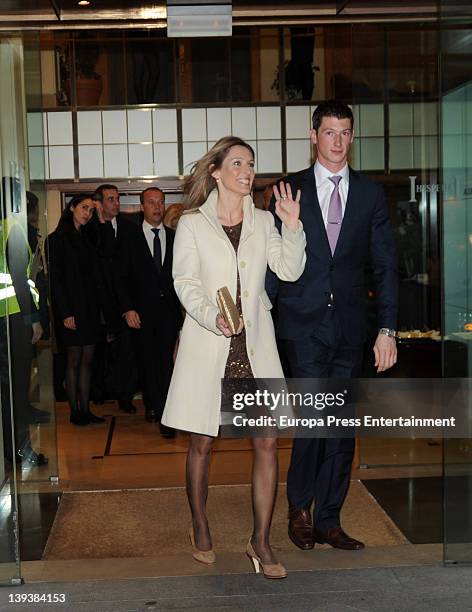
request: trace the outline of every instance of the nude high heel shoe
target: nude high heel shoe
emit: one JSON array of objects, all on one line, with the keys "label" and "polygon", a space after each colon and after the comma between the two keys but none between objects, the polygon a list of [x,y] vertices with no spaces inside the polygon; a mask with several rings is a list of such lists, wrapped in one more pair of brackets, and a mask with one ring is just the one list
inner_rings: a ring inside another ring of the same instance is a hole
[{"label": "nude high heel shoe", "polygon": [[254,550],[250,540],[249,540],[246,551],[246,553],[253,564],[254,568],[256,574],[260,572],[262,566],[262,572],[265,578],[272,579],[279,579],[286,578],[288,574],[286,569],[281,563],[271,564],[264,564]]},{"label": "nude high heel shoe", "polygon": [[192,547],[192,555],[195,560],[201,563],[208,565],[214,564],[216,560],[216,556],[213,550],[203,551],[198,549],[195,544],[194,530],[192,525],[189,529],[189,534],[190,540]]}]

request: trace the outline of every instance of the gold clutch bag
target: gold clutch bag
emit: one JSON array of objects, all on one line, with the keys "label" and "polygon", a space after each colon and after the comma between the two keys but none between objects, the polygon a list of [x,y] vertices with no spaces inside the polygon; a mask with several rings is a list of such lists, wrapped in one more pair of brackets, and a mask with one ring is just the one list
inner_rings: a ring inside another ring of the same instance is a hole
[{"label": "gold clutch bag", "polygon": [[240,315],[235,303],[230,294],[228,287],[225,286],[217,290],[216,297],[217,304],[221,314],[232,333],[232,334],[236,334],[240,323]]}]

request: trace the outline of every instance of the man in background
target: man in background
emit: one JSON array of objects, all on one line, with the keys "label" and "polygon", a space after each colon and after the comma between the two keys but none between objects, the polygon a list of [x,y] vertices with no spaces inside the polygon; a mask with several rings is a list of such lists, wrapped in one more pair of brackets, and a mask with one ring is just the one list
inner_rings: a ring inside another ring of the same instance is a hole
[{"label": "man in background", "polygon": [[[160,422],[164,408],[173,368],[173,355],[182,319],[180,304],[174,289],[172,274],[172,257],[174,237],[174,231],[162,225],[165,208],[165,196],[162,190],[155,187],[150,187],[142,192],[140,198],[143,220],[139,226],[129,225],[118,239],[119,246],[116,252],[116,262],[118,295],[122,314],[133,333],[138,361],[146,420]],[[175,437],[175,431],[160,424],[161,434],[167,438]]]},{"label": "man in background", "polygon": [[109,184],[103,184],[96,189],[93,198],[97,205],[97,213],[105,223],[95,223],[95,229],[98,233],[97,241],[102,294],[101,299],[106,330],[106,340],[98,349],[94,365],[94,392],[105,398],[118,400],[119,409],[131,414],[136,413],[136,409],[132,402],[133,396],[137,388],[137,369],[130,331],[121,314],[115,282],[113,261],[116,256],[120,237],[122,232],[126,233],[126,227],[131,223],[120,214],[120,195],[116,186]]}]

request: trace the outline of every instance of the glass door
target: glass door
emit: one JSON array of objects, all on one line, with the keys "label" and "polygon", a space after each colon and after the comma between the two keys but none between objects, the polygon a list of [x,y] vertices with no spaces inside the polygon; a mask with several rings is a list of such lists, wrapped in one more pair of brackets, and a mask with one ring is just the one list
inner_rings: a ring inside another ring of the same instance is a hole
[{"label": "glass door", "polygon": [[[441,6],[441,45],[442,177],[443,265],[443,311],[444,329],[443,352],[443,373],[446,378],[458,377],[470,380],[472,373],[472,96],[472,82],[470,69],[472,58],[472,6],[468,3],[442,1]],[[447,563],[472,563],[472,429],[461,439],[444,440],[444,558]],[[465,403],[465,409],[470,416],[472,406],[470,390]],[[470,388],[470,382],[465,388]]]},{"label": "glass door", "polygon": [[[0,193],[0,339],[0,383],[1,387],[0,400],[0,419],[1,423],[0,434],[0,533],[0,583],[6,583],[19,580],[20,574],[19,562],[18,529],[18,513],[16,471],[14,467],[15,443],[12,421],[12,409],[13,403],[11,383],[11,361],[9,337],[9,318],[7,309],[11,284],[9,280],[10,275],[6,257],[7,243],[4,228],[7,228],[8,216],[6,202],[6,190],[2,186]],[[3,147],[0,146],[0,163],[3,170]],[[0,42],[0,58],[3,54],[3,43]]]},{"label": "glass door", "polygon": [[52,385],[51,350],[47,323],[42,318],[41,306],[47,308],[46,284],[44,278],[38,229],[44,183],[36,183],[33,191],[29,180],[30,160],[27,154],[27,131],[37,139],[41,137],[42,123],[34,130],[26,108],[41,88],[41,75],[39,57],[39,40],[36,35],[23,36],[0,33],[0,73],[3,77],[0,92],[0,166],[1,172],[0,209],[0,345],[1,417],[2,426],[0,440],[0,582],[14,583],[21,582],[20,560],[24,550],[25,517],[34,497],[58,480],[57,452]]}]

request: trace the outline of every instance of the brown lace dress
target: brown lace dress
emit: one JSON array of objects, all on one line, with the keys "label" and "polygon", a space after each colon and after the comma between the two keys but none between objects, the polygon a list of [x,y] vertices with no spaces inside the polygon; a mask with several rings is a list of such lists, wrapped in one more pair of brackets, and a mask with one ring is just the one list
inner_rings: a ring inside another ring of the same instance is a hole
[{"label": "brown lace dress", "polygon": [[[245,327],[239,335],[232,336],[228,358],[224,375],[225,379],[232,378],[254,378],[248,356],[246,345],[246,336]],[[242,220],[238,225],[232,226],[222,226],[236,252],[239,244],[242,226]],[[239,275],[238,271],[237,283],[236,305],[240,313],[242,313],[241,300],[241,292]]]}]

